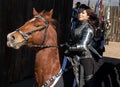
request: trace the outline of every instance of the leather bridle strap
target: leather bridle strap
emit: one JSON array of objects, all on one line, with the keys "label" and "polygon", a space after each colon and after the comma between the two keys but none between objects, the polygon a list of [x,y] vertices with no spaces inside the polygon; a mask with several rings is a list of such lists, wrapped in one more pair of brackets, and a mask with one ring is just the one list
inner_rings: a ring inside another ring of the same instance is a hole
[{"label": "leather bridle strap", "polygon": [[[30,35],[38,31],[44,30],[45,29],[44,37],[42,42],[41,45],[45,45],[44,44],[46,38],[46,34],[49,24],[43,17],[39,15],[40,16],[35,16],[35,18],[38,18],[42,20],[45,24],[45,26],[41,26],[34,30],[29,32],[25,33],[23,31],[22,32],[20,28],[15,30],[19,33],[20,33],[27,43],[29,37],[29,35]],[[27,45],[29,44],[25,44]],[[33,44],[32,46],[34,46]]]}]

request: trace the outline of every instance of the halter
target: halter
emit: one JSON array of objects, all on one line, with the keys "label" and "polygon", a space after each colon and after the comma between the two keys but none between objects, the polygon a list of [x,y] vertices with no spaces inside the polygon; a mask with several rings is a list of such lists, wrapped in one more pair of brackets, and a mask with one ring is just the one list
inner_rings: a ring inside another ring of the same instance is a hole
[{"label": "halter", "polygon": [[[43,26],[41,26],[36,29],[29,32],[25,33],[24,32],[20,30],[20,28],[16,30],[19,34],[21,34],[24,39],[26,42],[25,46],[26,45],[30,47],[34,47],[47,48],[52,47],[56,47],[58,46],[45,45],[44,44],[44,43],[46,39],[46,34],[49,24],[46,20],[46,19],[39,15],[37,16],[36,16],[33,18],[38,18],[42,20],[45,24],[45,26],[41,27]],[[38,31],[42,31],[40,30],[45,30],[43,40],[41,44],[29,44],[27,43],[29,38],[29,34],[30,35]]]}]

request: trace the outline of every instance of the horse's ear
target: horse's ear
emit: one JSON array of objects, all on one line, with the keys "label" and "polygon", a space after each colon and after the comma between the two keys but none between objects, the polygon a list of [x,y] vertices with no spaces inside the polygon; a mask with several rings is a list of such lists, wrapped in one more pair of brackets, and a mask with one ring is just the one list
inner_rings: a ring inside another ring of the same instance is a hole
[{"label": "horse's ear", "polygon": [[53,13],[53,9],[51,9],[49,13],[50,13],[49,16],[52,17]]},{"label": "horse's ear", "polygon": [[42,10],[41,12],[42,14],[45,13],[45,10]]},{"label": "horse's ear", "polygon": [[34,7],[33,9],[33,14],[34,16],[38,15],[38,13]]}]

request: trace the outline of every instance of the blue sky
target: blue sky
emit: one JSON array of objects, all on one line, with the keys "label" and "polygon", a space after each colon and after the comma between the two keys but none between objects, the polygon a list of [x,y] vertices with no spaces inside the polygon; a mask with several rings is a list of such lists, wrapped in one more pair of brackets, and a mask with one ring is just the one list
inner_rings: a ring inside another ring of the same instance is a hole
[{"label": "blue sky", "polygon": [[[111,0],[111,5],[114,6],[118,6],[119,4],[119,0]],[[75,3],[78,1],[79,1],[83,4],[87,4],[88,2],[88,0],[73,0],[74,4]],[[93,5],[99,0],[90,0],[90,4]],[[103,5],[107,5],[109,0],[103,0]]]}]

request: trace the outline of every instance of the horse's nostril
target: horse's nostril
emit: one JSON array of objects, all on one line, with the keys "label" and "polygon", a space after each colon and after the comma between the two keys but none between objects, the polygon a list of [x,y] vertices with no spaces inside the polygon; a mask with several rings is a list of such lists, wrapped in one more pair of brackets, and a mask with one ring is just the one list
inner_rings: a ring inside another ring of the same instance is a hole
[{"label": "horse's nostril", "polygon": [[15,38],[15,36],[11,36],[11,40],[14,40]]}]

